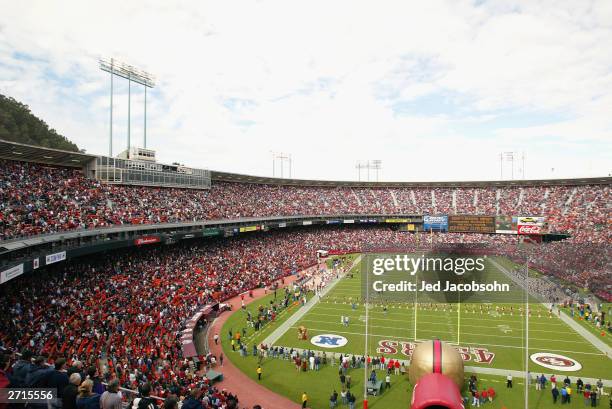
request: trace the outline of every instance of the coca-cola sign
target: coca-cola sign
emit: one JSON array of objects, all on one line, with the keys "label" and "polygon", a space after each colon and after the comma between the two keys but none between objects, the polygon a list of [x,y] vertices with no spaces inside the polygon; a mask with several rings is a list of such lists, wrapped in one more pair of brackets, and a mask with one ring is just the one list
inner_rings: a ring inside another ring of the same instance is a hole
[{"label": "coca-cola sign", "polygon": [[517,219],[517,233],[520,235],[540,235],[548,233],[548,224],[545,217],[539,216],[519,216]]},{"label": "coca-cola sign", "polygon": [[519,225],[518,228],[518,234],[520,235],[524,235],[541,234],[541,227],[537,225]]}]

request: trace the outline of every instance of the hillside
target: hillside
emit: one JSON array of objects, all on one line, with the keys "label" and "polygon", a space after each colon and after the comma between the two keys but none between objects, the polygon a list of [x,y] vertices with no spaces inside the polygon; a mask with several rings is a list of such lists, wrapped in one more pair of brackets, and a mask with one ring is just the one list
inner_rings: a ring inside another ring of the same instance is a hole
[{"label": "hillside", "polygon": [[33,145],[70,151],[79,151],[78,147],[64,136],[59,134],[31,112],[28,106],[21,103],[12,98],[0,94],[0,139]]}]

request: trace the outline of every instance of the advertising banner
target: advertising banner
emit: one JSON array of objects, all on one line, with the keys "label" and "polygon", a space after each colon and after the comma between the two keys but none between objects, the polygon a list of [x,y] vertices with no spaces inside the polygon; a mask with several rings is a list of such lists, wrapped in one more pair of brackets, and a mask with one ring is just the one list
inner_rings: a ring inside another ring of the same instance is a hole
[{"label": "advertising banner", "polygon": [[449,230],[449,216],[444,215],[440,216],[434,216],[425,215],[423,218],[423,228],[426,232],[431,230],[444,232]]},{"label": "advertising banner", "polygon": [[2,284],[10,280],[23,274],[24,270],[24,266],[23,263],[8,269],[1,272],[0,273],[0,284]]},{"label": "advertising banner", "polygon": [[496,216],[495,221],[496,225],[495,226],[495,232],[499,234],[517,234],[517,217],[509,216]]},{"label": "advertising banner", "polygon": [[305,226],[308,225],[312,225],[312,221],[304,221],[301,223]]},{"label": "advertising banner", "polygon": [[156,243],[159,243],[161,240],[159,236],[144,236],[134,240],[134,244],[138,246]]},{"label": "advertising banner", "polygon": [[252,226],[240,227],[240,232],[246,232],[257,231],[262,229],[262,226],[260,225],[255,225],[257,226]]},{"label": "advertising banner", "polygon": [[545,217],[539,216],[518,216],[517,221],[517,231],[519,235],[537,235],[544,234],[548,232],[548,226]]},{"label": "advertising banner", "polygon": [[351,224],[355,223],[355,220],[353,219],[346,219],[342,222],[344,222],[344,224]]},{"label": "advertising banner", "polygon": [[400,231],[409,232],[413,232],[417,229],[416,228],[415,224],[411,223],[406,224],[402,225],[401,225],[398,230]]},{"label": "advertising banner", "polygon": [[342,222],[339,220],[328,220],[327,219],[326,224],[339,224]]},{"label": "advertising banner", "polygon": [[46,265],[52,264],[57,262],[64,261],[66,258],[66,251],[62,251],[62,252],[51,254],[46,256]]},{"label": "advertising banner", "polygon": [[411,220],[410,219],[400,218],[394,218],[392,219],[385,219],[385,223],[407,223]]},{"label": "advertising banner", "polygon": [[542,234],[542,231],[540,226],[534,225],[519,225],[518,228],[517,233],[520,235],[538,235]]},{"label": "advertising banner", "polygon": [[205,229],[202,231],[202,235],[205,237],[221,235],[222,231],[221,229],[213,228],[208,228],[210,229]]}]

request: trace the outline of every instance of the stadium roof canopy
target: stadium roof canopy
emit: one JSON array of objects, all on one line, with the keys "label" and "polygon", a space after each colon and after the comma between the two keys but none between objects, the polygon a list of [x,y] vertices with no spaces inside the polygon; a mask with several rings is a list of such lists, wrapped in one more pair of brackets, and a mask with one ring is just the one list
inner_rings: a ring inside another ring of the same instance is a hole
[{"label": "stadium roof canopy", "polygon": [[[233,182],[295,186],[316,186],[375,187],[445,187],[449,188],[458,187],[536,186],[579,185],[612,184],[612,177],[604,177],[564,179],[512,180],[490,181],[459,181],[437,182],[375,182],[353,181],[315,180],[291,179],[267,177],[215,171],[211,171],[211,177],[213,181]],[[33,162],[68,167],[81,168],[99,156],[88,154],[47,148],[13,142],[0,139],[0,158],[12,160]]]},{"label": "stadium roof canopy", "polygon": [[360,187],[469,187],[522,186],[584,185],[597,184],[612,184],[612,177],[579,178],[575,179],[552,179],[530,180],[475,181],[422,182],[375,182],[353,181],[312,180],[290,179],[255,176],[223,172],[211,171],[211,178],[216,181],[286,185],[301,186],[337,186]]},{"label": "stadium roof canopy", "polygon": [[0,139],[0,158],[14,160],[28,161],[33,162],[54,165],[81,168],[89,162],[97,157],[96,155],[91,155],[79,152],[74,152],[48,148],[18,143]]}]

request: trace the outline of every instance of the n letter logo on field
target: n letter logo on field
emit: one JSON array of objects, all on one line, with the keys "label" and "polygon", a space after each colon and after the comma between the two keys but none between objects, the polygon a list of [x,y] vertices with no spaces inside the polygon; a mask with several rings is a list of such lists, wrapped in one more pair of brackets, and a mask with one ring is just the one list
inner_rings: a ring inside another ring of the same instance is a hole
[{"label": "n letter logo on field", "polygon": [[311,343],[314,345],[325,348],[336,348],[341,347],[347,344],[348,340],[344,337],[339,335],[333,334],[323,334],[314,336],[311,340]]}]

